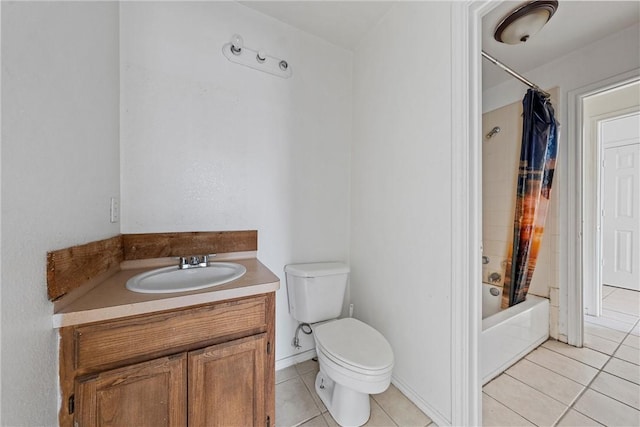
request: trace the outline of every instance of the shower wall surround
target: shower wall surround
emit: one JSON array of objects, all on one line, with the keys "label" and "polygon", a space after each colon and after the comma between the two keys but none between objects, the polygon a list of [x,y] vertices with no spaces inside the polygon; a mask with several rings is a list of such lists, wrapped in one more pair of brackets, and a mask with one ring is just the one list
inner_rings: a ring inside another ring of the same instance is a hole
[{"label": "shower wall surround", "polygon": [[[522,132],[522,102],[519,101],[483,114],[483,167],[483,256],[488,257],[489,263],[483,264],[482,281],[491,284],[502,287],[504,282],[506,261],[513,238],[513,227],[517,180]],[[558,175],[556,175],[543,239],[535,271],[528,292],[534,295],[550,298],[550,335],[557,339],[559,271],[558,228],[558,201],[559,194]],[[500,131],[488,139],[486,135],[496,126],[500,127]],[[556,106],[557,88],[550,91],[553,105]]]}]

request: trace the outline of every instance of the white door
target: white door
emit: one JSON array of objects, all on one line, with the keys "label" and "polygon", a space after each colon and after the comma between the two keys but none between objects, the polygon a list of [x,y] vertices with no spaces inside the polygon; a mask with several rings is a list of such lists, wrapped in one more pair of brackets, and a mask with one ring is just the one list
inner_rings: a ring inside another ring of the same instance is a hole
[{"label": "white door", "polygon": [[[638,125],[638,114],[617,119],[601,127],[601,135],[603,144],[602,197],[602,284],[640,291],[640,129]],[[629,135],[630,128],[633,134]]]}]

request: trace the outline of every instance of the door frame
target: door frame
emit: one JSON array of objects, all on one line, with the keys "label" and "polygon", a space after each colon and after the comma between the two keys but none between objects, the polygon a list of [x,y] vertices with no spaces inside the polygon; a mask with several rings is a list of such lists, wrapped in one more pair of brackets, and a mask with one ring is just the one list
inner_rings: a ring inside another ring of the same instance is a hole
[{"label": "door frame", "polygon": [[[598,187],[597,212],[601,212],[605,209],[604,198],[604,167],[605,150],[609,148],[617,148],[636,144],[629,144],[628,141],[619,141],[605,145],[602,140],[601,135],[601,128],[603,123],[627,117],[640,115],[640,104],[634,107],[621,109],[609,112],[595,118],[597,129],[598,171],[597,179]],[[604,232],[604,220],[602,215],[598,215],[597,220],[598,230],[597,241],[598,259],[604,260],[603,252]],[[596,284],[597,292],[599,298],[596,302],[597,310],[597,316],[601,315],[602,309],[602,288]],[[604,271],[602,263],[596,263],[599,272],[598,279],[598,283],[602,284]]]},{"label": "door frame", "polygon": [[452,328],[451,345],[451,425],[482,425],[482,383],[480,375],[481,297],[480,277],[481,273],[482,191],[481,187],[482,177],[482,83],[481,79],[482,17],[503,2],[488,0],[471,0],[451,3],[451,100],[451,209],[452,213],[451,234],[451,322]]},{"label": "door frame", "polygon": [[596,196],[593,188],[585,188],[585,174],[587,170],[585,159],[586,143],[583,132],[583,102],[586,98],[618,87],[639,80],[640,69],[635,69],[628,72],[617,75],[568,92],[568,165],[567,208],[568,218],[575,218],[575,221],[569,221],[566,233],[568,243],[567,264],[567,337],[568,344],[578,347],[583,347],[583,313],[584,307],[583,294],[585,282],[593,284],[597,277],[595,273],[585,261],[590,259],[588,254],[596,251],[596,225],[594,219],[585,214],[585,204]]},{"label": "door frame", "polygon": [[[582,117],[583,123],[582,127],[585,150],[590,150],[596,165],[590,172],[595,172],[593,181],[585,180],[585,194],[594,196],[590,200],[589,196],[585,197],[585,208],[594,207],[591,213],[591,219],[585,212],[585,225],[588,232],[589,228],[593,233],[585,234],[585,259],[590,259],[589,252],[594,254],[594,261],[591,266],[585,263],[584,285],[583,290],[583,314],[599,317],[602,312],[602,289],[600,285],[602,282],[603,270],[601,262],[603,258],[602,253],[602,219],[601,212],[603,208],[603,195],[602,188],[603,184],[602,165],[604,158],[604,149],[600,136],[600,127],[602,122],[613,119],[633,114],[639,111],[640,107],[633,107],[609,111],[586,118]],[[584,164],[589,164],[586,154]],[[588,145],[595,148],[587,148]],[[584,123],[587,118],[588,122]]]}]

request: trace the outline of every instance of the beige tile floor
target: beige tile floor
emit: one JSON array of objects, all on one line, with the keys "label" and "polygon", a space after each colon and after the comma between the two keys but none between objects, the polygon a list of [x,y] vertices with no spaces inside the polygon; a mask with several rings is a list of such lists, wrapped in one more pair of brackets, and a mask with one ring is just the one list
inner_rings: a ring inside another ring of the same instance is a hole
[{"label": "beige tile floor", "polygon": [[[483,426],[620,426],[640,426],[640,293],[605,286],[603,294],[603,315],[598,318],[585,316],[585,348],[577,348],[552,340],[547,341],[483,388]],[[314,382],[318,367],[318,363],[310,360],[276,372],[276,422],[278,426],[337,426],[314,390]],[[371,397],[371,417],[366,426],[436,426],[430,419],[392,385],[386,392]]]},{"label": "beige tile floor", "polygon": [[577,348],[552,340],[546,342],[483,388],[483,426],[527,426],[531,425],[550,426],[640,426],[640,293],[606,286],[603,292],[603,316],[597,317],[585,316],[585,348]]},{"label": "beige tile floor", "polygon": [[[317,395],[314,389],[315,378],[318,371],[318,363],[312,360],[308,360],[299,364],[280,370],[276,372],[276,425],[284,427],[296,426],[313,427],[321,426],[326,427],[338,426],[329,413]],[[396,426],[423,426],[438,427],[394,386],[391,385],[388,390],[383,393],[371,396],[371,417],[365,425],[385,427]]]}]

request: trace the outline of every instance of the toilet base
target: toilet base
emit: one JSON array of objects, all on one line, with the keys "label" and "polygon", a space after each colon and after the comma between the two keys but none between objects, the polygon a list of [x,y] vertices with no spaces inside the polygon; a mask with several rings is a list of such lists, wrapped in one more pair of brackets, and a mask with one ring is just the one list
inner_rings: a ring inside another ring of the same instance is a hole
[{"label": "toilet base", "polygon": [[327,375],[321,371],[316,375],[315,388],[316,392],[336,422],[342,426],[360,426],[366,423],[370,416],[370,405],[369,394],[356,391],[343,386],[330,379]]}]

